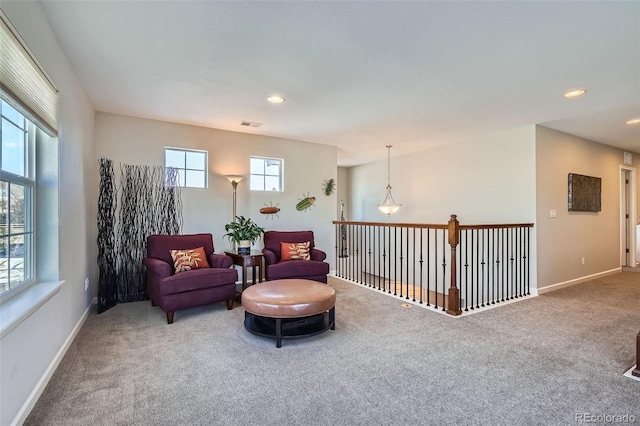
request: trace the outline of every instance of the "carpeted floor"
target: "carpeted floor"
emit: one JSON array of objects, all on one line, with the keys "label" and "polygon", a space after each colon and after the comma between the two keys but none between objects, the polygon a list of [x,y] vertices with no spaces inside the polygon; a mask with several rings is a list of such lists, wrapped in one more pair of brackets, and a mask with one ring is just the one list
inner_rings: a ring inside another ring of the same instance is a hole
[{"label": "carpeted floor", "polygon": [[238,306],[228,312],[222,303],[176,313],[176,323],[167,326],[164,313],[147,302],[121,304],[100,315],[90,315],[25,423],[29,425],[417,425],[568,425],[586,413],[605,416],[631,415],[640,423],[640,382],[622,376],[635,362],[635,338],[640,328],[640,274],[624,272],[456,320],[415,306],[403,307],[400,300],[331,277],[329,283],[337,290],[336,330],[305,339],[285,340],[282,348],[276,350],[274,341],[249,334],[243,327],[244,310]]}]

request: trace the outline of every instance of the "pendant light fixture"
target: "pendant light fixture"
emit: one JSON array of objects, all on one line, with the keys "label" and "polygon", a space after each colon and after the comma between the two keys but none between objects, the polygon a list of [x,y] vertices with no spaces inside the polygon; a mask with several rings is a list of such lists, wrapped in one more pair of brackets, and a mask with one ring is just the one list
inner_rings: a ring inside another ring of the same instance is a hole
[{"label": "pendant light fixture", "polygon": [[396,203],[393,198],[391,192],[392,188],[390,184],[390,150],[393,145],[387,145],[386,147],[388,150],[388,183],[386,187],[387,192],[383,203],[377,205],[380,211],[385,214],[389,216],[397,211],[402,205]]}]

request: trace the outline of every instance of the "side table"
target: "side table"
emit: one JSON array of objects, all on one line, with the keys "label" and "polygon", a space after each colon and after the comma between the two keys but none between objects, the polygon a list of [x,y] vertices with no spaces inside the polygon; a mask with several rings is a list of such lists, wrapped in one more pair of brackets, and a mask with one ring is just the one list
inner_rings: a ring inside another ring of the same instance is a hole
[{"label": "side table", "polygon": [[241,254],[229,251],[225,251],[225,254],[229,256],[233,259],[233,264],[242,267],[242,290],[244,291],[247,287],[247,267],[252,267],[252,285],[256,284],[256,266],[258,269],[259,282],[262,282],[263,268],[263,254],[259,251],[255,250],[247,254]]}]

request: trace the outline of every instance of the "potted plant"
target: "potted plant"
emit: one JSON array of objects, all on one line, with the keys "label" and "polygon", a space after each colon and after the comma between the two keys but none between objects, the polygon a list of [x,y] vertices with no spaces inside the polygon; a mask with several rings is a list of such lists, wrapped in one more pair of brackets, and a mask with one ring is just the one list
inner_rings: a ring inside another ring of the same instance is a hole
[{"label": "potted plant", "polygon": [[244,216],[236,216],[236,221],[229,223],[225,225],[225,231],[227,232],[224,236],[228,238],[231,241],[238,244],[238,254],[249,254],[251,246],[264,232],[264,228],[260,227],[249,218],[245,218]]}]

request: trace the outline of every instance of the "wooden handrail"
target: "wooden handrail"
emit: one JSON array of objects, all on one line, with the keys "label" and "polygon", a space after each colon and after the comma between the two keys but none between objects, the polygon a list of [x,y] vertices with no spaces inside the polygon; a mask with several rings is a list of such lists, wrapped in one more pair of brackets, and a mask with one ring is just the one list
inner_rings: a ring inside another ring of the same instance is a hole
[{"label": "wooden handrail", "polygon": [[[428,229],[448,229],[449,225],[447,224],[428,224],[406,223],[371,222],[357,221],[333,221],[332,224],[354,225],[377,226],[388,227]],[[520,224],[493,224],[471,225],[460,225],[457,227],[461,230],[476,229],[494,229],[517,228],[530,228],[534,227],[534,223],[524,223]]]},{"label": "wooden handrail", "polygon": [[438,229],[448,229],[448,224],[424,224],[402,223],[375,222],[346,221],[333,221],[332,224],[337,225],[356,225],[377,226],[386,227],[409,228]]},{"label": "wooden handrail", "polygon": [[473,225],[460,225],[458,228],[467,230],[470,229],[495,229],[518,228],[530,228],[534,227],[534,223],[524,223],[520,224],[495,224]]}]

